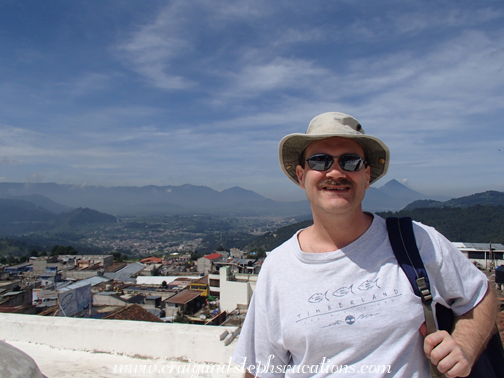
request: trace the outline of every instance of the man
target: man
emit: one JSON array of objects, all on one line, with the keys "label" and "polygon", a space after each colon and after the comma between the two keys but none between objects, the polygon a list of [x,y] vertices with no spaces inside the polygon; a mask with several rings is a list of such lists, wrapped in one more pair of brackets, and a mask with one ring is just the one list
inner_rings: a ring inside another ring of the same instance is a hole
[{"label": "man", "polygon": [[311,206],[314,224],[300,231],[270,254],[263,265],[233,359],[247,369],[246,377],[328,377],[332,376],[401,377],[429,377],[429,359],[446,377],[466,376],[492,331],[496,314],[495,298],[489,289],[486,276],[472,265],[448,240],[431,228],[414,222],[414,230],[420,252],[429,276],[434,301],[451,308],[458,317],[453,335],[440,330],[425,337],[424,314],[420,299],[415,296],[407,278],[397,263],[390,245],[384,218],[362,211],[362,201],[369,186],[387,173],[390,157],[389,149],[380,139],[365,134],[359,122],[349,115],[333,112],[319,115],[312,120],[305,134],[291,134],[281,140],[279,150],[282,171],[305,191]]}]

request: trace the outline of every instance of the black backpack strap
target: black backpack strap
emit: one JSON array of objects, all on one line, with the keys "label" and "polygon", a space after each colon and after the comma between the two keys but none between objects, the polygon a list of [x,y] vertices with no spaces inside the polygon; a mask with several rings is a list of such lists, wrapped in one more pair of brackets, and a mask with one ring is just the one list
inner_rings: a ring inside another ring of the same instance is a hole
[{"label": "black backpack strap", "polygon": [[[424,266],[417,246],[412,224],[411,218],[407,217],[399,218],[391,217],[386,219],[390,242],[397,260],[399,264],[407,276],[416,295],[422,298],[423,304],[429,306],[428,312],[431,312],[430,308],[432,305],[432,298],[430,290],[430,284],[427,272]],[[445,330],[451,333],[453,328],[453,315],[451,309],[445,307],[436,303],[436,318],[438,326],[437,328],[441,330]],[[431,323],[428,333],[435,332],[435,326]],[[425,282],[416,280],[425,278]],[[426,316],[426,323],[430,316]]]},{"label": "black backpack strap", "polygon": [[[429,323],[431,323],[430,328],[435,330],[434,319],[432,312],[432,297],[430,294],[430,285],[428,277],[417,247],[411,219],[407,217],[403,218],[397,218],[391,217],[386,219],[390,243],[399,264],[408,278],[416,295],[422,298],[423,307],[426,321],[427,331],[429,333]],[[468,378],[504,378],[504,350],[498,330],[496,330],[485,349],[474,364]],[[450,309],[436,303],[436,318],[438,322],[439,329],[446,330],[451,333],[453,326],[454,315]],[[440,377],[443,375],[437,375],[437,370],[431,363],[431,377]]]},{"label": "black backpack strap", "polygon": [[418,250],[412,224],[411,218],[407,217],[399,218],[391,217],[386,219],[389,238],[390,242],[396,258],[400,266],[404,271],[410,282],[416,295],[422,298],[423,302],[429,305],[432,303],[432,297],[430,291],[430,285],[427,273]]},{"label": "black backpack strap", "polygon": [[[400,266],[405,273],[416,295],[420,297],[422,301],[427,331],[427,335],[437,330],[432,307],[432,298],[428,276],[422,261],[416,242],[411,218],[407,217],[399,218],[389,216],[386,220],[389,239],[396,258]],[[430,363],[431,377],[442,377],[443,375],[439,373],[436,367]]]}]

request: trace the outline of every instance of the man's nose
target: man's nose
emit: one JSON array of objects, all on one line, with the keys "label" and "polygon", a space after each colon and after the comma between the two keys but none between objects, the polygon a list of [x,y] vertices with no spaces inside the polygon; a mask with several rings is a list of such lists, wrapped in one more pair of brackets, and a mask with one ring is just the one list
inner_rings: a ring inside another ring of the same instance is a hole
[{"label": "man's nose", "polygon": [[336,158],[334,162],[331,166],[326,172],[326,177],[331,178],[337,178],[346,177],[347,173],[341,168],[339,163]]}]

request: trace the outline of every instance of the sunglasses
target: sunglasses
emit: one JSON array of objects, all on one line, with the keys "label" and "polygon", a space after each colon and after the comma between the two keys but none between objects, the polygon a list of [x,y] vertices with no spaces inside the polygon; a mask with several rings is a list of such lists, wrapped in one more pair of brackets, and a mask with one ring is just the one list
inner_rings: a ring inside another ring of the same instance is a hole
[{"label": "sunglasses", "polygon": [[367,166],[367,162],[361,157],[357,155],[346,154],[339,156],[332,156],[328,154],[316,154],[311,156],[305,160],[308,164],[311,169],[318,171],[324,171],[329,169],[333,164],[335,159],[337,159],[340,166],[344,171],[353,172],[361,170],[365,166]]}]

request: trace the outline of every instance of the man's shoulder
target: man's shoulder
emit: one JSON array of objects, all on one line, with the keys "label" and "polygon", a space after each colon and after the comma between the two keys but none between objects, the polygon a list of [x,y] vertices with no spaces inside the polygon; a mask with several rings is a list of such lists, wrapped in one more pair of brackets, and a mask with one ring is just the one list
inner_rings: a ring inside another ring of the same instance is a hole
[{"label": "man's shoulder", "polygon": [[442,234],[433,227],[422,223],[419,221],[414,220],[412,221],[413,225],[413,229],[415,234],[416,239],[423,238],[427,238],[433,240],[435,240],[441,237],[445,237]]}]

